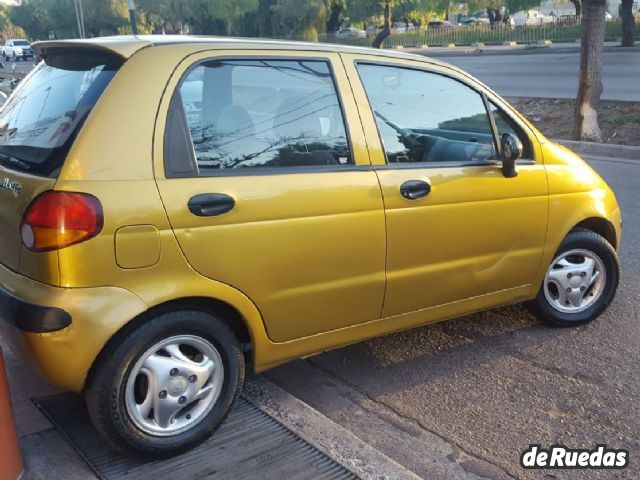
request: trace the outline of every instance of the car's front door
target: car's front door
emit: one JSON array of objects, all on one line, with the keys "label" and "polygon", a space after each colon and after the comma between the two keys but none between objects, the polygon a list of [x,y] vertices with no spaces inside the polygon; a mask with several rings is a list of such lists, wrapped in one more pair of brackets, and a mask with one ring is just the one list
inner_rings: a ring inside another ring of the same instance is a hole
[{"label": "car's front door", "polygon": [[253,52],[231,51],[199,54],[180,65],[168,88],[170,99],[162,100],[167,116],[158,120],[165,147],[155,150],[165,161],[155,166],[158,186],[176,238],[188,262],[201,274],[239,289],[256,303],[264,319],[270,339],[282,342],[380,318],[384,293],[385,232],[382,199],[376,175],[371,168],[361,126],[342,64],[337,54],[281,51]]},{"label": "car's front door", "polygon": [[[498,98],[488,99],[478,85],[464,82],[453,72],[443,67],[425,68],[425,62],[391,61],[380,63],[378,57],[343,55],[360,109],[373,163],[378,175],[385,203],[387,234],[387,287],[382,316],[391,316],[481,296],[486,296],[511,289],[522,292],[522,287],[531,284],[540,262],[546,232],[548,193],[546,177],[536,141],[519,120],[508,114]],[[515,132],[524,143],[524,157],[518,164],[518,177],[505,179],[496,156],[496,148],[487,107],[495,119],[499,133]]]}]

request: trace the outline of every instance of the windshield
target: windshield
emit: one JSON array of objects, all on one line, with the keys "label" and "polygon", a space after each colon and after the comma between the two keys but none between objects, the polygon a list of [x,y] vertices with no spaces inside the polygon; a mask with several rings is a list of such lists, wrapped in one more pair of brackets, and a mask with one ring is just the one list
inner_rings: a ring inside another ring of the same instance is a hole
[{"label": "windshield", "polygon": [[12,43],[14,43],[14,46],[30,46],[29,42],[25,40],[16,40]]},{"label": "windshield", "polygon": [[82,124],[121,64],[122,59],[109,54],[93,52],[75,52],[67,50],[63,52],[47,54],[44,60],[9,99],[0,113],[0,165],[13,169],[40,176],[56,177],[59,173],[65,158]]}]

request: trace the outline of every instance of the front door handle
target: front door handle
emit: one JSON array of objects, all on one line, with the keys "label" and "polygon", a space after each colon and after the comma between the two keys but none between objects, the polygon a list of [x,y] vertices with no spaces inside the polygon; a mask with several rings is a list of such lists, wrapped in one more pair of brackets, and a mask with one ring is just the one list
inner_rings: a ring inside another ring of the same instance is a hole
[{"label": "front door handle", "polygon": [[409,200],[415,200],[426,197],[431,191],[431,185],[427,181],[419,180],[410,180],[403,183],[400,187],[400,192],[403,197]]},{"label": "front door handle", "polygon": [[196,216],[207,217],[220,215],[228,212],[235,207],[235,199],[229,195],[217,193],[208,193],[193,196],[188,202],[189,211]]}]

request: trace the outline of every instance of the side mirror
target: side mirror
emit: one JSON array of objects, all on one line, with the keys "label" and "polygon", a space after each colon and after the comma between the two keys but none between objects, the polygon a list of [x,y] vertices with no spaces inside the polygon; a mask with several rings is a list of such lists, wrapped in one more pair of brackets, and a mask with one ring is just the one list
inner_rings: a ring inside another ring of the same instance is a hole
[{"label": "side mirror", "polygon": [[504,177],[509,178],[517,177],[518,173],[515,167],[517,160],[522,156],[523,148],[521,141],[514,133],[504,133],[501,139],[501,149],[502,171]]}]

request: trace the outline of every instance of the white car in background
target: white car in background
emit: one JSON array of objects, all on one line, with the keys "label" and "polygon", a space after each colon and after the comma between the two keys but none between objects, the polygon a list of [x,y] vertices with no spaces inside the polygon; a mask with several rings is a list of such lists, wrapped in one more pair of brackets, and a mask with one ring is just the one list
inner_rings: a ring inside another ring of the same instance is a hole
[{"label": "white car in background", "polygon": [[26,60],[29,58],[34,59],[34,53],[29,42],[24,39],[8,39],[2,49],[2,56],[6,62],[12,60],[16,61],[20,59]]},{"label": "white car in background", "polygon": [[339,38],[366,38],[366,31],[353,27],[347,27],[340,30],[337,34]]}]

